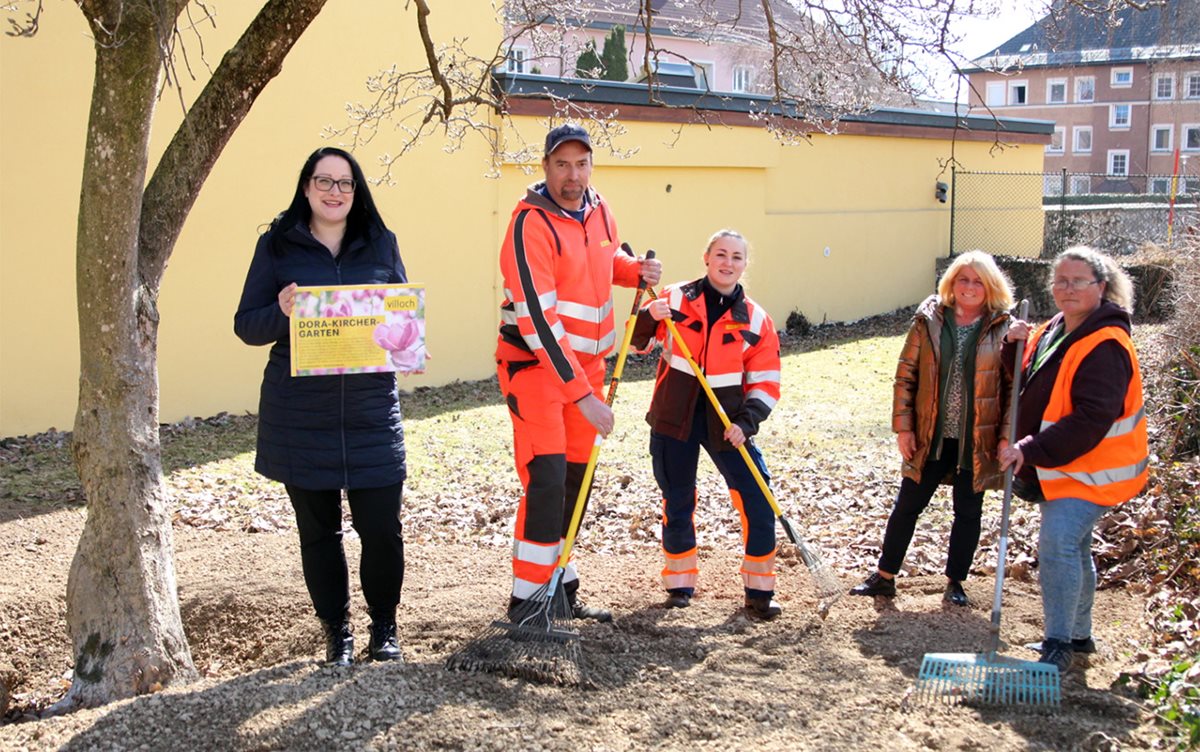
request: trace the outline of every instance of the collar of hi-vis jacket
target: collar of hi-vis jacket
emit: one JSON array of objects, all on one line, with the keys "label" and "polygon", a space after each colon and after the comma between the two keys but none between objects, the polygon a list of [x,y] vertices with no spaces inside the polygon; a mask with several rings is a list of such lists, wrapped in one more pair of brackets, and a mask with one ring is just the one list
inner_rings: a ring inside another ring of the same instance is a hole
[{"label": "collar of hi-vis jacket", "polygon": [[[731,318],[736,322],[744,324],[750,324],[749,310],[743,288],[739,283],[731,295],[734,299],[733,303],[729,310]],[[704,282],[706,278],[702,277],[696,280],[680,285],[680,290],[689,302],[695,302],[703,294],[705,287]],[[699,305],[700,310],[705,310],[705,306]]]},{"label": "collar of hi-vis jacket", "polygon": [[[566,210],[551,199],[541,193],[542,188],[546,185],[545,181],[540,181],[527,187],[527,193],[523,201],[536,208],[566,219],[575,220]],[[600,204],[600,197],[593,187],[589,186],[585,191],[582,209],[596,209]]]}]

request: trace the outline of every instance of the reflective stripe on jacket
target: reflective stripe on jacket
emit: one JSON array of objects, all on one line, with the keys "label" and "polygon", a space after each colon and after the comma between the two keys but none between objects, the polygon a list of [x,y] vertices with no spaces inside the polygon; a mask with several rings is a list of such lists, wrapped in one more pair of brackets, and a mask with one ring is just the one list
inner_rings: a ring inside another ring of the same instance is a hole
[{"label": "reflective stripe on jacket", "polygon": [[[762,420],[768,416],[780,397],[780,343],[773,321],[763,308],[743,293],[716,322],[706,322],[707,314],[700,280],[665,287],[662,294],[669,302],[677,328],[731,421],[740,426],[747,437],[754,436]],[[644,309],[639,315],[633,343],[642,348],[649,344],[651,334],[663,342],[654,394],[647,419],[654,432],[680,440],[687,440],[698,400],[707,400],[687,361],[676,349],[665,323],[654,321]],[[711,408],[708,412],[710,442],[717,451],[731,450],[732,446],[723,439],[724,427]]]},{"label": "reflective stripe on jacket", "polygon": [[[1072,412],[1071,385],[1080,365],[1097,345],[1112,340],[1118,342],[1128,353],[1134,371],[1127,388],[1122,413],[1099,443],[1091,450],[1061,467],[1035,468],[1045,499],[1079,498],[1104,506],[1115,506],[1133,498],[1144,488],[1148,477],[1148,442],[1139,363],[1129,334],[1119,327],[1109,326],[1098,330],[1072,344],[1065,354],[1042,418],[1041,430],[1045,430]],[[1038,341],[1047,329],[1044,324],[1031,338],[1025,353],[1026,368],[1036,352]]]},{"label": "reflective stripe on jacket", "polygon": [[501,308],[501,324],[495,358],[506,361],[537,360],[558,377],[568,398],[575,401],[592,392],[580,360],[605,357],[615,344],[611,289],[614,282],[627,287],[636,286],[640,272],[639,261],[621,252],[615,221],[603,199],[590,188],[588,206],[582,224],[539,193],[539,184],[529,187],[527,194],[516,206],[500,254],[505,299]]}]

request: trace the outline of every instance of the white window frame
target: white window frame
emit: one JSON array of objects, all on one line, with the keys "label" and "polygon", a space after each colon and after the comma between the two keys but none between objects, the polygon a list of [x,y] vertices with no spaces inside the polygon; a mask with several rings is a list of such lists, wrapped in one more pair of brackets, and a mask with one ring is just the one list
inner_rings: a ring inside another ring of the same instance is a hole
[{"label": "white window frame", "polygon": [[752,91],[753,83],[753,67],[742,65],[737,65],[733,67],[731,74],[731,90],[736,93],[748,93]]},{"label": "white window frame", "polygon": [[[1045,145],[1045,154],[1060,155],[1065,153],[1066,137],[1066,127],[1055,127],[1051,141]],[[1059,139],[1057,149],[1054,145],[1055,136]]]},{"label": "white window frame", "polygon": [[[1008,83],[1007,105],[1016,106],[1024,106],[1030,104],[1029,95],[1029,85],[1027,80],[1013,80]],[[1016,101],[1016,93],[1020,89],[1022,93],[1021,102]]]},{"label": "white window frame", "polygon": [[1069,195],[1091,194],[1091,175],[1070,175]]},{"label": "white window frame", "polygon": [[[1149,147],[1151,152],[1170,152],[1173,148],[1173,124],[1153,124],[1150,129],[1150,143]],[[1165,146],[1160,146],[1156,143],[1158,134],[1164,132],[1167,134]]]},{"label": "white window frame", "polygon": [[[1147,193],[1154,195],[1170,195],[1172,177],[1167,177],[1159,176],[1157,177],[1151,177],[1148,182]],[[1156,186],[1162,186],[1165,181],[1164,190],[1159,191],[1155,190]]]},{"label": "white window frame", "polygon": [[1185,74],[1184,79],[1184,84],[1181,88],[1181,96],[1185,99],[1200,99],[1200,71],[1193,71]]},{"label": "white window frame", "polygon": [[695,67],[704,77],[703,88],[713,90],[716,84],[716,64],[712,61],[703,61],[695,60],[693,63]]},{"label": "white window frame", "polygon": [[990,81],[986,83],[985,94],[985,104],[990,108],[999,107],[1004,106],[1007,100],[1007,88],[1004,81]]},{"label": "white window frame", "polygon": [[[1053,79],[1048,79],[1046,83],[1046,91],[1045,100],[1047,104],[1064,104],[1067,102],[1068,88],[1068,80],[1065,78],[1055,78]],[[1054,86],[1062,86],[1062,95],[1061,99],[1053,99],[1051,93]]]},{"label": "white window frame", "polygon": [[[1130,88],[1133,84],[1133,67],[1116,67],[1111,69],[1110,78],[1110,86],[1113,88]],[[1119,81],[1118,78],[1121,74],[1127,74],[1129,78],[1125,81]]]},{"label": "white window frame", "polygon": [[1043,196],[1055,197],[1063,195],[1063,177],[1061,173],[1048,173],[1043,175]]},{"label": "white window frame", "polygon": [[[1129,103],[1114,103],[1109,106],[1109,130],[1130,130],[1132,122],[1132,105]],[[1123,107],[1127,115],[1124,122],[1118,122],[1117,114]]]},{"label": "white window frame", "polygon": [[509,73],[525,73],[528,62],[529,54],[529,48],[522,45],[515,45],[510,48],[505,60],[505,71]]},{"label": "white window frame", "polygon": [[[1130,150],[1126,149],[1110,149],[1107,153],[1106,174],[1111,177],[1129,177],[1129,160]],[[1117,157],[1123,158],[1124,167],[1123,172],[1117,172],[1114,168],[1114,162]]]},{"label": "white window frame", "polygon": [[[1181,137],[1180,150],[1184,152],[1195,152],[1200,151],[1200,124],[1194,123],[1186,123],[1180,125],[1181,131]],[[1189,146],[1188,139],[1189,132],[1196,132],[1196,138],[1197,146]]]},{"label": "white window frame", "polygon": [[[1089,154],[1092,152],[1093,138],[1093,130],[1092,126],[1075,126],[1073,129],[1072,152],[1079,154]],[[1086,148],[1080,147],[1080,135],[1086,132],[1088,139],[1088,143]]]},{"label": "white window frame", "polygon": [[[1091,103],[1095,101],[1095,76],[1079,76],[1075,78],[1074,93],[1075,97],[1074,101],[1078,103]],[[1081,95],[1081,87],[1085,82],[1090,83],[1091,89],[1091,96],[1085,99]]]},{"label": "white window frame", "polygon": [[[1152,98],[1156,100],[1163,101],[1173,100],[1175,95],[1175,75],[1172,71],[1165,73],[1157,73],[1154,77],[1154,84],[1152,92]],[[1165,96],[1159,93],[1160,85],[1164,81],[1169,82],[1169,91]]]}]

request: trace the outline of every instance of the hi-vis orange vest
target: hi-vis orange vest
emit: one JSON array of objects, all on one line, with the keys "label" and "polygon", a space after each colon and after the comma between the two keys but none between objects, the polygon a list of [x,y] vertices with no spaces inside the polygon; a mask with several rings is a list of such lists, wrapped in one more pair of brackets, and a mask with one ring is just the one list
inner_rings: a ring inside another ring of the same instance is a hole
[{"label": "hi-vis orange vest", "polygon": [[[1105,327],[1075,342],[1064,355],[1041,425],[1043,431],[1073,411],[1070,388],[1080,363],[1100,343],[1115,339],[1129,354],[1133,372],[1126,394],[1122,414],[1097,446],[1083,455],[1064,465],[1052,468],[1037,467],[1036,471],[1045,499],[1079,498],[1104,506],[1115,506],[1133,498],[1144,488],[1148,477],[1148,442],[1139,363],[1128,333],[1118,327]],[[1047,329],[1044,324],[1032,338],[1025,354],[1026,368],[1036,350],[1037,343]]]}]

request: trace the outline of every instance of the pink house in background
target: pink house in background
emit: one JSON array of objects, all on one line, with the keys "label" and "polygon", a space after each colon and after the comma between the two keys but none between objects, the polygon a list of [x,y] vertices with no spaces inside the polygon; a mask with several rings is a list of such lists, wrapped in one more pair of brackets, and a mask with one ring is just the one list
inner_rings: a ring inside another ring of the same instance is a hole
[{"label": "pink house in background", "polygon": [[1045,172],[1068,171],[1068,186],[1047,185],[1047,193],[1093,193],[1169,193],[1179,152],[1179,193],[1200,191],[1200,0],[1166,0],[1165,4],[1140,11],[1127,7],[1118,13],[1116,27],[1106,27],[1103,17],[1084,15],[1072,4],[1047,16],[965,70],[971,83],[970,104],[972,115],[989,110],[999,116],[1054,120],[1056,133],[1045,149]]},{"label": "pink house in background", "polygon": [[[755,93],[764,90],[760,79],[768,58],[767,25],[759,3],[734,0],[717,0],[705,7],[713,9],[711,18],[705,21],[703,35],[691,32],[700,24],[692,7],[681,8],[665,0],[655,0],[652,28],[653,44],[658,53],[659,84],[685,86],[723,92]],[[536,32],[522,36],[511,47],[507,63],[507,72],[575,78],[576,61],[588,41],[594,42],[597,53],[602,50],[605,37],[615,25],[624,26],[628,56],[629,81],[645,79],[645,31],[639,21],[636,1],[629,0],[626,10],[612,10],[609,3],[597,2],[587,21],[563,33],[561,27],[543,27]],[[772,8],[777,17],[794,24],[799,17],[782,2]],[[567,26],[574,27],[576,23],[568,21]]]}]

